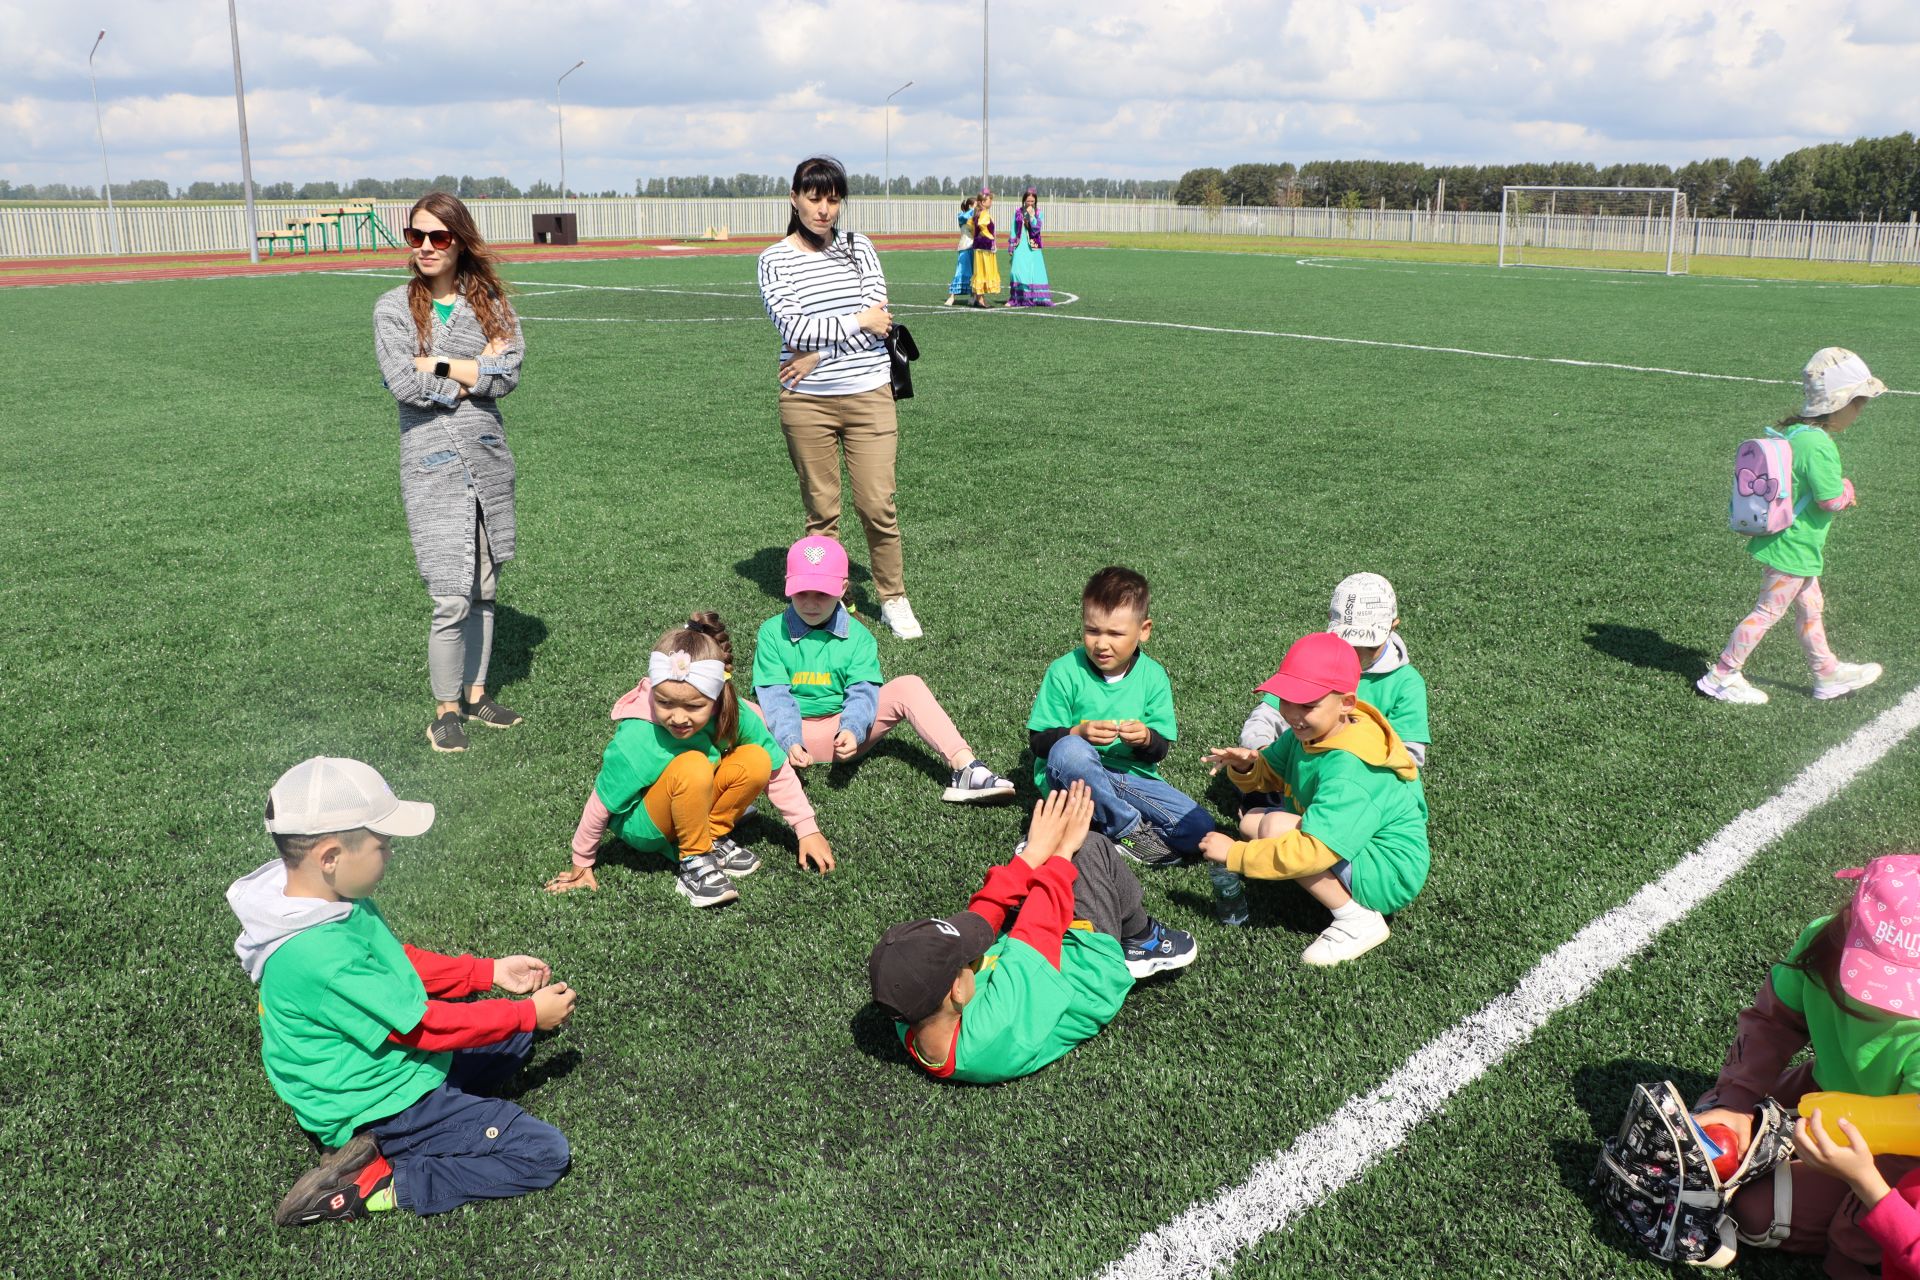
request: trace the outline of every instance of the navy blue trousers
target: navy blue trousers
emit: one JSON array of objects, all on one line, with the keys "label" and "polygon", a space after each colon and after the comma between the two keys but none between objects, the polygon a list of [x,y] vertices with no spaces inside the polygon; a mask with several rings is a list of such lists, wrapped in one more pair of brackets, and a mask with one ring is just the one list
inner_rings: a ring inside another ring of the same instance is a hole
[{"label": "navy blue trousers", "polygon": [[474,1200],[511,1197],[553,1186],[567,1168],[571,1156],[566,1138],[555,1128],[531,1116],[515,1103],[483,1094],[502,1087],[525,1062],[531,1050],[532,1033],[523,1031],[498,1044],[454,1052],[446,1082],[394,1116],[367,1125],[383,1155],[393,1164],[396,1204],[423,1216],[444,1212]]}]

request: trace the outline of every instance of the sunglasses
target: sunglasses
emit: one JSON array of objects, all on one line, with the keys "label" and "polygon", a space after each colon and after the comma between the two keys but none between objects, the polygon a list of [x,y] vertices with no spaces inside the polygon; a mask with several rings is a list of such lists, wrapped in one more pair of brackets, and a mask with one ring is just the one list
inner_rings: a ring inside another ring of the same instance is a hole
[{"label": "sunglasses", "polygon": [[453,237],[452,233],[445,229],[427,231],[410,226],[403,229],[404,242],[411,248],[418,248],[429,242],[434,250],[445,250],[452,243]]}]

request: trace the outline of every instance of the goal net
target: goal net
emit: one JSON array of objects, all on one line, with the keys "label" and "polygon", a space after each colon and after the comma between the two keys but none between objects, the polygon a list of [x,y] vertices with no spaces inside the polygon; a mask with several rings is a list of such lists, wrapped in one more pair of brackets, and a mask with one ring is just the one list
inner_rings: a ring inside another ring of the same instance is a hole
[{"label": "goal net", "polygon": [[1653,272],[1674,275],[1687,273],[1691,235],[1686,196],[1676,188],[1620,188],[1529,186],[1503,186],[1498,265]]}]

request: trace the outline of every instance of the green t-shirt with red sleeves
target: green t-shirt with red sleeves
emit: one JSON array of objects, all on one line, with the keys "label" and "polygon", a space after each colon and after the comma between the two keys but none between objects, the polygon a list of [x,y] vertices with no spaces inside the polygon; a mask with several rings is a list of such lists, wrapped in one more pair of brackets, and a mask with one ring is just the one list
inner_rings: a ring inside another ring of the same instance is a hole
[{"label": "green t-shirt with red sleeves", "polygon": [[426,1011],[427,995],[421,979],[373,902],[362,898],[345,918],[306,929],[283,943],[264,963],[259,991],[263,1063],[276,1093],[291,1107],[302,1127],[329,1147],[344,1146],[358,1126],[397,1114],[445,1082],[451,1054],[422,1052],[389,1041],[389,1035],[414,1031]]},{"label": "green t-shirt with red sleeves", "polygon": [[1429,874],[1428,809],[1420,779],[1403,780],[1391,768],[1370,765],[1347,750],[1306,751],[1293,733],[1284,733],[1260,753],[1267,763],[1290,786],[1292,807],[1302,815],[1301,832],[1317,839],[1351,864],[1352,897],[1371,910],[1386,914],[1403,908],[1418,895]]},{"label": "green t-shirt with red sleeves", "polygon": [[[1381,711],[1403,742],[1431,743],[1427,684],[1412,664],[1404,664],[1392,670],[1378,674],[1363,672],[1358,686],[1358,697]],[[1264,704],[1278,711],[1280,701],[1275,694],[1262,694]]]},{"label": "green t-shirt with red sleeves", "polygon": [[[976,974],[975,994],[962,1013],[952,1072],[942,1078],[971,1083],[999,1083],[1039,1071],[1100,1031],[1116,1015],[1134,982],[1119,942],[1112,936],[1076,926],[1063,933],[1059,970],[1029,943],[1004,934],[987,952]],[[909,1027],[898,1022],[895,1029],[905,1044]]]},{"label": "green t-shirt with red sleeves", "polygon": [[1756,559],[1782,573],[1800,577],[1818,577],[1824,569],[1824,548],[1835,513],[1821,507],[1819,503],[1841,497],[1845,489],[1841,463],[1835,442],[1826,430],[1805,425],[1788,430],[1788,442],[1793,454],[1792,490],[1799,513],[1790,525],[1779,533],[1758,535],[1749,539],[1749,550]]},{"label": "green t-shirt with red sleeves", "polygon": [[846,637],[837,637],[828,626],[812,627],[795,641],[788,627],[788,612],[784,611],[766,621],[757,632],[751,683],[756,687],[789,686],[803,719],[836,715],[842,710],[849,685],[866,682],[878,685],[883,682],[876,643],[870,631],[858,621],[848,616]]},{"label": "green t-shirt with red sleeves", "polygon": [[[1082,647],[1058,659],[1049,665],[1031,711],[1027,728],[1032,732],[1072,727],[1089,720],[1138,720],[1170,742],[1176,740],[1176,723],[1170,683],[1164,667],[1143,652],[1137,653],[1131,669],[1119,680],[1110,682],[1093,664]],[[1131,745],[1117,738],[1113,742],[1096,748],[1109,770],[1159,779],[1157,765],[1137,759]],[[1043,795],[1048,791],[1045,759],[1035,759],[1033,780]]]},{"label": "green t-shirt with red sleeves", "polygon": [[[1771,982],[1780,1002],[1800,1013],[1806,1021],[1814,1054],[1814,1078],[1820,1089],[1879,1097],[1920,1091],[1920,1020],[1890,1014],[1843,997],[1846,1006],[1836,1002],[1820,980],[1782,963],[1772,967]],[[1815,921],[1804,930],[1789,954],[1789,961],[1800,956],[1830,919],[1830,915]],[[1859,953],[1846,952],[1849,965]]]},{"label": "green t-shirt with red sleeves", "polygon": [[[723,756],[712,735],[712,722],[687,738],[678,738],[651,720],[637,717],[620,721],[605,751],[594,789],[610,814],[613,834],[635,849],[648,852],[672,852],[674,845],[658,828],[642,803],[647,790],[660,778],[674,758],[689,751],[700,751],[715,765]],[[740,702],[737,744],[760,745],[769,755],[774,773],[784,766],[787,755],[775,741],[759,714],[744,702]]]}]

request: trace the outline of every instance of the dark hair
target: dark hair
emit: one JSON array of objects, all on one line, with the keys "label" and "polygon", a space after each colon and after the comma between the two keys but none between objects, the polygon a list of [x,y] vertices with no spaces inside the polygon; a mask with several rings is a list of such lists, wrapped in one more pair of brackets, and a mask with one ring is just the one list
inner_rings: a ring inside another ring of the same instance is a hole
[{"label": "dark hair", "polygon": [[1786,967],[1799,971],[1823,987],[1834,1004],[1852,1016],[1864,1021],[1888,1016],[1861,1004],[1846,995],[1840,984],[1840,975],[1849,925],[1850,909],[1845,906],[1828,921],[1798,956],[1786,962]]},{"label": "dark hair", "polygon": [[[369,828],[360,827],[338,832],[303,835],[293,835],[272,833],[271,837],[284,864],[289,869],[299,866],[313,850],[324,841],[336,839],[349,848],[356,848],[373,835]],[[272,818],[272,805],[269,801],[267,817]]]},{"label": "dark hair", "polygon": [[[1832,416],[1842,410],[1835,410],[1827,414],[1812,416],[1803,416],[1797,413],[1780,419],[1774,424],[1776,429],[1782,429],[1797,425],[1808,425],[1825,428]],[[1840,408],[1845,409],[1857,402],[1864,402],[1872,397],[1857,396]]]},{"label": "dark hair", "polygon": [[713,739],[722,752],[730,751],[738,739],[739,702],[731,681],[734,656],[729,634],[719,615],[711,610],[693,613],[683,627],[668,631],[656,642],[655,649],[663,654],[684,651],[694,661],[713,659],[721,661],[727,670],[727,680],[722,689],[713,721]]},{"label": "dark hair", "polygon": [[[512,309],[507,300],[507,288],[496,272],[496,260],[463,202],[449,193],[435,191],[420,197],[409,209],[406,226],[411,226],[413,215],[424,208],[451,232],[459,252],[455,272],[456,287],[466,296],[487,339],[505,342],[512,337]],[[413,258],[409,255],[409,308],[416,327],[418,354],[428,354],[431,345],[432,291]]]},{"label": "dark hair", "polygon": [[975,197],[969,196],[962,200],[959,207],[963,211],[971,211],[975,202]]},{"label": "dark hair", "polygon": [[[794,171],[791,187],[793,193],[817,197],[832,193],[844,202],[848,194],[849,185],[846,171],[839,161],[829,156],[816,155],[801,162]],[[837,223],[828,241],[822,241],[804,226],[796,207],[790,213],[786,235],[797,234],[815,250],[820,251],[839,238]]]},{"label": "dark hair", "polygon": [[1109,566],[1097,572],[1088,582],[1083,592],[1082,601],[1083,609],[1091,607],[1110,613],[1125,607],[1133,608],[1142,620],[1149,616],[1150,593],[1147,579],[1136,571],[1121,566]]}]

